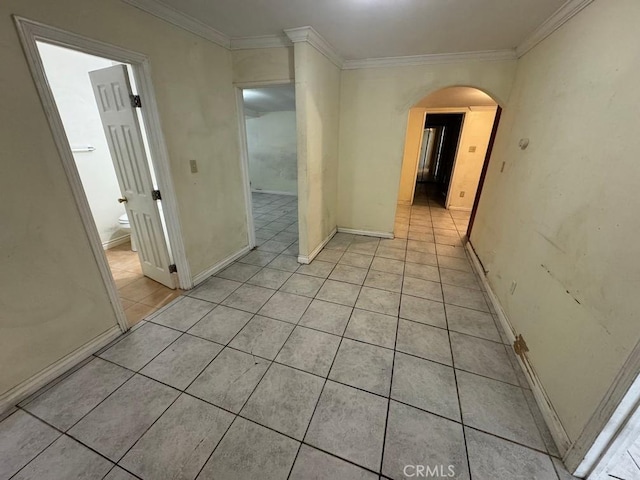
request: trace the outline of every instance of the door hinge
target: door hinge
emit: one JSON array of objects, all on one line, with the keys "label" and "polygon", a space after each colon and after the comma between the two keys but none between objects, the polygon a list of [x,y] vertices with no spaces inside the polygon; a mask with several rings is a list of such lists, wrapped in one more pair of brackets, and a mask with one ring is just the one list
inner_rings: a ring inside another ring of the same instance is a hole
[{"label": "door hinge", "polygon": [[162,199],[161,194],[162,193],[158,190],[152,190],[151,195],[153,200],[160,200]]},{"label": "door hinge", "polygon": [[140,108],[142,107],[141,100],[140,96],[131,94],[130,96],[131,104],[132,108]]},{"label": "door hinge", "polygon": [[522,360],[525,361],[525,354],[530,351],[529,350],[527,345],[524,339],[521,334],[519,334],[514,342],[513,347],[516,354],[521,357]]},{"label": "door hinge", "polygon": [[169,264],[169,272],[172,273],[177,273],[177,266],[175,264],[171,264],[170,266]]}]

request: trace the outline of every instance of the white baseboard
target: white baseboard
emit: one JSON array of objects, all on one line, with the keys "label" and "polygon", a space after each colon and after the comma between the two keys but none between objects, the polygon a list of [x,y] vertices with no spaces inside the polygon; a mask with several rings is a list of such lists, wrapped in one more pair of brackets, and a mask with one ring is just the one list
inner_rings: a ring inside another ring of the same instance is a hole
[{"label": "white baseboard", "polygon": [[[516,355],[521,369],[526,377],[538,406],[561,455],[565,454],[571,446],[571,442],[568,435],[561,422],[535,370],[530,362],[525,363],[520,356]],[[516,338],[514,330],[496,295],[492,290],[489,284],[483,268],[475,252],[471,243],[467,241],[466,248],[475,269],[481,280],[503,329],[512,345]]]},{"label": "white baseboard", "polygon": [[251,192],[254,193],[274,194],[277,195],[297,196],[297,192],[288,192],[280,191],[266,190],[262,190],[252,189]]},{"label": "white baseboard", "polygon": [[389,239],[395,238],[393,232],[381,232],[361,230],[340,227],[336,230],[341,233],[345,233],[357,235],[368,236]]},{"label": "white baseboard", "polygon": [[128,242],[129,240],[130,242],[130,235],[125,235],[105,242],[102,242],[103,249],[106,250],[110,249]]},{"label": "white baseboard", "polygon": [[451,206],[451,205],[447,208],[450,210],[467,212],[471,212],[472,210],[472,208],[468,207],[463,207]]},{"label": "white baseboard", "polygon": [[193,282],[193,287],[194,287],[206,280],[206,279],[222,270],[230,264],[250,251],[250,246],[245,246],[245,247],[217,263],[211,267],[204,271],[194,276],[192,280]]},{"label": "white baseboard", "polygon": [[330,234],[322,241],[320,245],[313,250],[308,256],[304,256],[300,255],[298,257],[298,262],[302,264],[310,264],[313,260],[320,252],[333,237],[337,233],[337,229],[335,227]]},{"label": "white baseboard", "polygon": [[66,356],[51,365],[20,384],[14,387],[0,396],[0,413],[5,411],[16,405],[43,387],[56,378],[72,368],[108,344],[123,333],[119,325],[114,325],[113,327]]}]

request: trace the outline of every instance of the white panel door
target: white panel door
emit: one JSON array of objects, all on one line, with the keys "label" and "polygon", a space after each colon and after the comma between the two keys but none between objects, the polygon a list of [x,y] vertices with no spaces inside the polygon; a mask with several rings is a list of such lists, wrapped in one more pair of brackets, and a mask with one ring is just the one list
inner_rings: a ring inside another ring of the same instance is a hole
[{"label": "white panel door", "polygon": [[144,275],[171,288],[175,288],[174,281],[169,270],[170,259],[161,221],[157,201],[152,198],[153,185],[137,114],[131,100],[132,91],[125,64],[89,72],[89,74],[119,184],[121,190],[130,224],[138,245],[138,253]]}]

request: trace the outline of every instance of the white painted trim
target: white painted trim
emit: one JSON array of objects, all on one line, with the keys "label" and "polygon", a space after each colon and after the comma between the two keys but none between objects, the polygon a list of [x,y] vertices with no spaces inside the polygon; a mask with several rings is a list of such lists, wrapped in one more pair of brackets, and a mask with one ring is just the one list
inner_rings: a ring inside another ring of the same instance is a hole
[{"label": "white painted trim", "polygon": [[105,242],[101,242],[104,250],[108,250],[120,245],[121,245],[129,241],[131,237],[129,234],[121,236],[115,239],[109,240]]},{"label": "white painted trim", "polygon": [[298,258],[298,262],[302,264],[307,264],[311,263],[320,252],[333,237],[337,232],[337,228],[334,228],[330,234],[307,256],[303,256],[299,255]]},{"label": "white painted trim", "polygon": [[259,36],[241,37],[231,38],[230,43],[230,50],[255,49],[289,47],[293,45],[289,38],[283,34],[281,35],[271,35]]},{"label": "white painted trim", "polygon": [[467,125],[468,119],[467,113],[469,112],[467,108],[465,108],[465,112],[463,113],[463,117],[461,127],[457,141],[455,155],[448,187],[447,188],[447,193],[445,199],[445,209],[449,209],[452,200],[453,186],[457,168],[459,168],[460,158],[463,153],[460,148],[465,129]]},{"label": "white painted trim", "polygon": [[291,41],[292,43],[307,42],[313,46],[339,68],[342,69],[345,62],[343,58],[333,46],[328,42],[311,26],[302,27],[289,29],[285,29],[284,32]]},{"label": "white painted trim", "polygon": [[451,210],[456,211],[471,212],[472,210],[472,208],[467,207],[449,206],[448,209]]},{"label": "white painted trim", "polygon": [[[65,32],[42,25],[20,17],[13,16],[23,49],[52,132],[53,137],[66,175],[91,249],[99,270],[120,329],[125,332],[129,327],[110,268],[90,209],[67,137],[52,93],[50,89],[44,71],[44,67],[36,43],[36,39],[49,40],[54,40],[60,37],[65,37]],[[55,43],[64,46],[60,41]]]},{"label": "white painted trim", "polygon": [[[570,447],[571,443],[570,439],[555,410],[544,388],[533,367],[530,363],[525,364],[520,357],[516,355],[519,365],[528,381],[537,404],[556,444],[560,453],[564,455]],[[472,264],[482,283],[487,293],[502,327],[507,337],[512,345],[516,338],[515,331],[504,310],[499,300],[491,288],[482,265],[473,248],[471,242],[466,242],[466,249]]]},{"label": "white painted trim", "polygon": [[251,192],[254,193],[258,193],[273,194],[280,195],[293,196],[297,197],[297,192],[286,192],[282,191],[266,190],[252,189]]},{"label": "white painted trim", "polygon": [[341,227],[337,227],[337,232],[341,233],[345,233],[357,235],[374,237],[388,239],[393,239],[394,237],[393,232],[384,232],[361,230]]},{"label": "white painted trim", "polygon": [[520,58],[553,33],[581,11],[594,1],[592,0],[568,0],[552,15],[526,38],[521,44],[517,46],[516,51],[517,57]]},{"label": "white painted trim", "polygon": [[196,18],[189,16],[158,0],[121,0],[124,2],[171,24],[187,31],[229,50],[231,41],[226,35],[196,19]]},{"label": "white painted trim", "polygon": [[248,253],[252,249],[248,246],[242,247],[242,249],[235,253],[222,260],[206,270],[194,276],[194,286],[196,286],[217,273],[239,258]]},{"label": "white painted trim", "polygon": [[406,56],[371,58],[356,60],[348,60],[344,61],[342,68],[346,70],[372,68],[382,68],[429,65],[446,64],[466,62],[481,62],[502,61],[517,60],[516,51],[508,48],[507,50],[478,51],[472,52],[433,54]]},{"label": "white painted trim", "polygon": [[14,387],[0,396],[0,413],[5,411],[24,400],[56,378],[75,366],[108,344],[123,333],[118,325],[115,325],[108,330],[74,351],[18,385]]},{"label": "white painted trim", "polygon": [[85,37],[21,17],[13,16],[28,63],[47,116],[51,130],[92,249],[100,245],[100,253],[93,252],[120,323],[125,331],[128,327],[120,301],[84,191],[64,128],[52,93],[48,84],[36,42],[38,40],[82,52],[130,64],[132,68],[138,92],[145,103],[142,112],[158,187],[163,193],[162,203],[173,260],[178,269],[179,286],[184,289],[192,288],[191,275],[183,241],[175,192],[170,171],[168,153],[162,132],[159,112],[152,82],[149,61],[146,55]]},{"label": "white painted trim", "polygon": [[255,226],[252,207],[252,199],[249,166],[248,143],[246,129],[246,122],[244,112],[244,102],[242,89],[236,86],[236,103],[238,122],[238,139],[239,143],[241,171],[243,182],[243,191],[245,203],[245,215],[247,226],[247,232],[248,248],[250,249],[256,246]]}]

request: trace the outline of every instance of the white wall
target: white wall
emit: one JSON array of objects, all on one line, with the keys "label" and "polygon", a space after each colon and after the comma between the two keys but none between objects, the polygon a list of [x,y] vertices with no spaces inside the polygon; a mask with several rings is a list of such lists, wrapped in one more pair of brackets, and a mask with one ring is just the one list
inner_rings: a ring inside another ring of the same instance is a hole
[{"label": "white wall", "polygon": [[301,42],[294,45],[295,61],[299,193],[299,244],[300,256],[310,256],[336,228],[337,210],[338,156],[340,94],[340,69],[309,43]]},{"label": "white wall", "polygon": [[50,87],[53,92],[59,112],[61,116],[69,142],[72,147],[95,146],[94,152],[74,152],[73,156],[103,245],[128,237],[128,233],[121,230],[118,221],[119,217],[126,212],[123,205],[116,202],[121,194],[89,78],[88,72],[112,66],[112,61],[43,43],[39,43],[39,49],[44,65]]},{"label": "white wall", "polygon": [[[640,290],[640,233],[638,187],[640,183],[640,117],[637,110],[640,103],[640,44],[637,40],[637,26],[640,21],[640,3],[635,0],[595,1],[520,60],[511,99],[504,110],[471,239],[487,272],[489,280],[517,334],[522,334],[530,348],[529,358],[572,442],[577,439],[640,337],[638,297]],[[520,138],[530,138],[530,146],[524,151],[517,146]],[[512,280],[519,282],[513,295],[509,292]]]},{"label": "white wall", "polygon": [[362,230],[390,233],[393,229],[409,109],[428,94],[445,87],[459,85],[475,87],[485,91],[500,103],[508,100],[516,68],[516,61],[495,62],[468,62],[455,64],[347,70],[342,71],[340,115],[340,154],[338,200],[338,226]]},{"label": "white wall", "polygon": [[297,148],[296,125],[296,112],[292,111],[264,113],[257,117],[246,117],[246,124],[250,178],[252,190],[257,191],[263,190],[297,195]]},{"label": "white wall", "polygon": [[[496,113],[497,107],[471,107],[465,114],[464,121],[451,179],[449,194],[447,200],[448,208],[468,211],[472,210],[479,181],[487,150]],[[476,148],[474,152],[469,151],[472,147]],[[464,197],[459,195],[464,191]]]},{"label": "white wall", "polygon": [[[221,260],[238,251],[248,243],[238,138],[238,114],[233,86],[231,54],[225,49],[117,0],[70,0],[63,2],[6,0],[0,3],[0,57],[4,60],[1,70],[0,144],[3,148],[0,177],[0,188],[3,200],[0,204],[0,250],[4,252],[0,292],[0,396],[116,325],[116,319],[77,211],[67,179],[11,17],[15,14],[145,54],[149,57],[162,127],[168,150],[188,261],[194,275],[207,270]],[[198,161],[199,173],[191,174],[188,164],[192,158]]]}]

